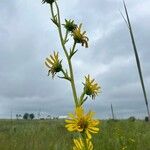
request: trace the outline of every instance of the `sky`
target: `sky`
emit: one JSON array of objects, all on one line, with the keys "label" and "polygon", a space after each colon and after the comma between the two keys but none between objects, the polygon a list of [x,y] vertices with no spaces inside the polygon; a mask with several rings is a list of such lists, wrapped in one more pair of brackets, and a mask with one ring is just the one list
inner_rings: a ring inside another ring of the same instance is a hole
[{"label": "sky", "polygon": [[[47,69],[44,63],[45,58],[52,54],[54,50],[57,50],[63,60],[63,64],[67,67],[64,54],[60,43],[57,30],[51,21],[49,5],[45,4],[42,5],[40,0],[1,0],[0,3],[0,118],[10,118],[12,112],[13,117],[17,114],[32,113],[30,112],[48,114],[55,116],[66,115],[74,110],[74,105],[72,93],[70,85],[67,81],[58,78],[52,79],[51,76],[47,76]],[[80,95],[83,88],[84,76],[90,74],[101,86],[101,93],[93,101],[90,97],[84,105],[86,110],[92,110],[96,112],[96,117],[102,119],[111,118],[110,106],[112,103],[116,118],[127,118],[131,116],[142,118],[147,115],[144,99],[140,82],[133,50],[129,34],[128,29],[120,13],[120,11],[125,15],[122,0],[94,0],[90,1],[84,0],[58,0],[58,4],[60,8],[62,23],[64,23],[64,19],[73,19],[78,24],[83,23],[83,30],[86,30],[89,41],[89,48],[87,49],[77,44],[78,52],[72,60],[78,96]],[[126,0],[127,5],[133,29],[141,63],[149,104],[150,102],[150,50],[149,52],[150,44],[149,40],[150,38],[150,0]]]}]

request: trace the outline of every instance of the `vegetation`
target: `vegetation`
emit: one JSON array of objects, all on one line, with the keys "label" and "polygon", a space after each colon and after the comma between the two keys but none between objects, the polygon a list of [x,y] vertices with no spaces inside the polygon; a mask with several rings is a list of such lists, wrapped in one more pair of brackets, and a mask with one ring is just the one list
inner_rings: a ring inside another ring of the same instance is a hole
[{"label": "vegetation", "polygon": [[[68,19],[70,20],[65,19],[65,24],[62,24],[61,19],[60,10],[58,4],[56,0],[44,0],[42,1],[43,5],[45,3],[49,5],[50,7],[51,16],[51,20],[54,24],[58,31],[61,45],[64,53],[68,68],[64,68],[63,61],[60,57],[59,55],[59,51],[54,51],[50,56],[45,59],[45,64],[48,69],[48,75],[51,75],[54,80],[54,78],[57,73],[57,77],[66,80],[70,83],[74,100],[75,107],[74,109],[74,113],[70,113],[69,118],[69,120],[66,120],[67,125],[65,126],[68,130],[70,132],[74,132],[74,131],[78,132],[78,136],[75,137],[77,138],[73,138],[74,143],[73,150],[93,150],[94,148],[93,144],[91,140],[92,136],[91,134],[100,132],[98,126],[100,121],[93,118],[94,114],[91,110],[87,113],[84,112],[84,104],[88,98],[90,96],[93,100],[100,93],[101,89],[101,88],[97,82],[89,75],[85,76],[85,83],[81,82],[83,83],[83,90],[81,91],[81,95],[78,94],[75,83],[73,67],[72,63],[72,59],[73,57],[78,51],[76,48],[77,44],[82,44],[80,45],[88,49],[88,43],[89,39],[86,35],[86,30],[85,32],[82,28],[82,24],[81,22],[78,26],[74,21],[75,20]],[[68,46],[66,44],[70,40],[72,44]]]},{"label": "vegetation", "polygon": [[[64,128],[65,122],[62,120],[7,120],[0,120],[0,150],[72,150],[72,139],[77,136],[76,133],[68,133],[65,127]],[[109,120],[107,121],[103,121],[100,127],[101,131],[91,139],[94,145],[94,150],[149,150],[150,146],[150,141],[149,143],[150,135],[150,124],[147,122],[136,120],[133,122],[128,120],[116,121]]]},{"label": "vegetation", "polygon": [[131,40],[134,51],[136,61],[139,75],[142,88],[145,102],[148,116],[148,121],[150,121],[150,113],[148,101],[147,96],[147,94],[144,82],[143,74],[142,72],[140,59],[138,54],[137,47],[135,41],[133,32],[129,16],[127,8],[124,0],[123,0],[125,12],[126,14],[126,18],[122,15],[126,23],[129,30]]},{"label": "vegetation", "polygon": [[35,115],[33,113],[29,114],[30,113],[26,113],[23,115],[23,119],[28,120],[26,119],[31,119],[32,121],[35,117]]}]

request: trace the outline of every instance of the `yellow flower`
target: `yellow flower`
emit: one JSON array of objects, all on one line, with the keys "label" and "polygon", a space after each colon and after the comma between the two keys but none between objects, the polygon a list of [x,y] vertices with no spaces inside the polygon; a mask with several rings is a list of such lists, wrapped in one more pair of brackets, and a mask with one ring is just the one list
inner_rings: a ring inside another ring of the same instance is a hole
[{"label": "yellow flower", "polygon": [[[89,139],[86,139],[86,146],[85,146],[85,143],[82,141],[82,139],[80,138],[79,139],[74,139],[73,141],[74,141],[74,145],[76,145],[73,147],[73,150],[93,150],[93,145],[92,142]],[[86,148],[86,147],[88,147]]]},{"label": "yellow flower", "polygon": [[62,69],[62,64],[61,66],[62,59],[60,62],[58,52],[55,52],[55,50],[53,55],[49,55],[51,56],[48,58],[46,58],[45,64],[49,69],[48,74],[48,76],[50,72],[52,75],[52,77],[53,79],[56,73],[61,71]]},{"label": "yellow flower", "polygon": [[84,111],[82,107],[78,107],[75,109],[75,113],[73,114],[70,113],[69,115],[70,119],[66,120],[65,120],[67,124],[65,127],[69,130],[67,131],[73,132],[71,131],[76,131],[81,133],[86,134],[87,138],[91,139],[91,134],[89,133],[98,133],[99,129],[100,128],[96,127],[99,123],[99,120],[93,119],[94,112],[90,111],[86,114],[85,115]]},{"label": "yellow flower", "polygon": [[90,79],[90,75],[86,76],[88,77],[85,76],[85,83],[82,84],[84,84],[84,88],[85,94],[86,94],[93,97],[92,98],[92,99],[96,99],[95,98],[98,94],[100,91],[101,87],[96,83],[94,83],[95,80],[94,79]]},{"label": "yellow flower", "polygon": [[82,24],[80,24],[78,28],[77,26],[74,31],[73,29],[72,35],[74,39],[75,42],[77,43],[81,43],[83,47],[85,44],[86,49],[88,46],[88,40],[89,40],[87,36],[85,36],[86,31],[85,30],[82,34],[81,31]]}]

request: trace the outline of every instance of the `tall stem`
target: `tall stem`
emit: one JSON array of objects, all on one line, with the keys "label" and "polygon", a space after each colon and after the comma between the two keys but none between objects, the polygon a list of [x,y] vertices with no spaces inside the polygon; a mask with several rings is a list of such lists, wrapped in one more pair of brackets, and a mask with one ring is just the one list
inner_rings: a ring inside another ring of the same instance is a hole
[{"label": "tall stem", "polygon": [[[68,57],[67,59],[68,61],[70,73],[71,80],[71,84],[74,97],[74,98],[76,102],[76,106],[78,106],[78,100],[76,90],[75,84],[73,71],[71,59]],[[74,42],[73,49],[72,50],[74,51],[76,44],[76,42]]]},{"label": "tall stem", "polygon": [[[59,27],[58,25],[58,30],[60,38],[61,44],[63,48],[65,55],[66,56],[69,67],[70,75],[71,81],[70,79],[73,95],[76,107],[78,106],[78,101],[76,89],[75,84],[73,71],[71,59],[70,60],[69,55],[65,46],[65,42],[63,38],[61,26],[61,22],[60,17],[59,8],[56,2],[55,1],[56,9],[57,9],[58,21]],[[51,4],[51,9],[53,20],[54,18],[54,14],[53,7]],[[76,43],[74,43],[73,48],[74,49],[75,49]]]},{"label": "tall stem", "polygon": [[81,135],[84,145],[85,150],[88,150],[87,142],[86,141],[86,136],[84,132],[82,135],[81,133]]},{"label": "tall stem", "polygon": [[132,28],[129,17],[127,8],[125,3],[123,0],[124,6],[124,7],[127,19],[127,22],[129,30],[132,43],[135,55],[137,66],[140,79],[142,88],[145,101],[145,105],[146,105],[147,112],[149,119],[150,122],[150,114],[148,102],[146,91],[143,77],[142,73],[141,64],[140,66],[140,61],[137,50],[136,43],[135,42],[133,33]]}]

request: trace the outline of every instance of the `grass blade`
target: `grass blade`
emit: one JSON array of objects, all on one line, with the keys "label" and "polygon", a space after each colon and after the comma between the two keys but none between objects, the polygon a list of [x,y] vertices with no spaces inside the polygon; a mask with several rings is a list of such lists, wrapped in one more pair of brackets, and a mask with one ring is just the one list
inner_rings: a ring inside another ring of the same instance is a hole
[{"label": "grass blade", "polygon": [[142,72],[141,68],[140,61],[138,54],[136,45],[133,33],[132,28],[129,17],[128,12],[125,1],[123,1],[125,11],[127,20],[126,19],[128,26],[129,30],[132,43],[135,55],[137,66],[140,79],[143,92],[146,106],[147,112],[149,119],[150,121],[150,113],[148,103],[146,91],[143,78]]}]

